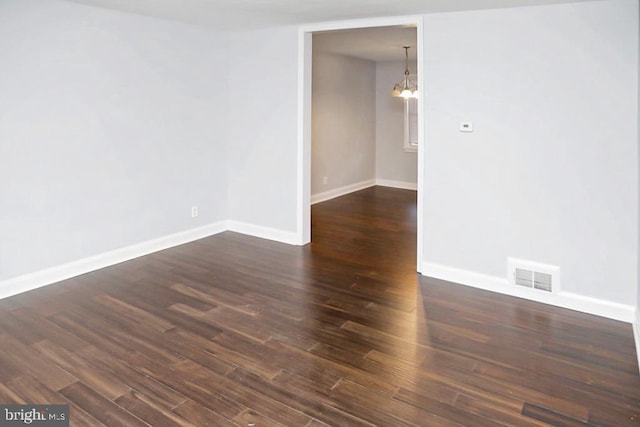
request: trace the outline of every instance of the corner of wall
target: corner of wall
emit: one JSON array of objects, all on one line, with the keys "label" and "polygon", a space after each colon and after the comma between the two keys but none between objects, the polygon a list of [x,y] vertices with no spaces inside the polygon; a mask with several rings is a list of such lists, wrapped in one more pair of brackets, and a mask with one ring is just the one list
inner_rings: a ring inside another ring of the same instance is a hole
[{"label": "corner of wall", "polygon": [[311,199],[311,204],[315,204],[333,199],[347,194],[367,188],[378,184],[377,183],[376,180],[372,179],[367,180],[344,186],[330,190],[315,194],[312,194]]},{"label": "corner of wall", "polygon": [[227,230],[255,237],[293,245],[301,245],[301,237],[295,232],[291,232],[273,228],[261,226],[253,224],[231,220],[227,222]]},{"label": "corner of wall", "polygon": [[214,235],[227,230],[227,225],[225,221],[215,223],[132,245],[97,255],[85,258],[43,270],[8,279],[0,282],[0,299],[8,297],[35,289],[106,267],[117,264],[162,250]]}]

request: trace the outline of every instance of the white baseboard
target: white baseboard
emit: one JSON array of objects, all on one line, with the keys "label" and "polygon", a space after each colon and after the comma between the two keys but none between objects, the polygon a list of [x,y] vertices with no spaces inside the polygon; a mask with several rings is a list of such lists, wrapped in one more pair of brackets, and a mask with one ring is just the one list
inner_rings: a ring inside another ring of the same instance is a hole
[{"label": "white baseboard", "polygon": [[411,182],[398,181],[382,179],[375,179],[375,185],[394,188],[412,190],[417,190],[417,183]]},{"label": "white baseboard", "polygon": [[401,189],[413,190],[417,190],[417,183],[380,179],[371,179],[327,191],[321,193],[313,194],[311,197],[311,205],[333,199],[338,197],[376,185]]},{"label": "white baseboard", "polygon": [[323,192],[311,195],[311,205],[318,203],[329,200],[357,191],[376,185],[376,179],[370,179],[364,181]]},{"label": "white baseboard", "polygon": [[227,230],[256,237],[294,245],[300,245],[300,239],[297,233],[293,232],[289,232],[277,229],[255,225],[253,224],[230,220],[226,222],[227,226]]},{"label": "white baseboard", "polygon": [[300,238],[296,233],[235,221],[221,221],[205,226],[192,229],[125,247],[97,255],[5,280],[0,282],[0,299],[38,288],[142,256],[220,233],[229,230],[257,237],[300,246]]},{"label": "white baseboard", "polygon": [[636,322],[636,307],[629,305],[621,304],[568,292],[548,293],[508,285],[507,279],[468,271],[432,263],[422,263],[422,275],[428,276],[464,285],[548,304],[621,321],[632,323]]},{"label": "white baseboard", "polygon": [[64,280],[99,269],[113,265],[155,252],[213,235],[226,230],[226,223],[223,221],[173,234],[100,254],[50,268],[16,277],[0,282],[0,299],[21,293]]}]

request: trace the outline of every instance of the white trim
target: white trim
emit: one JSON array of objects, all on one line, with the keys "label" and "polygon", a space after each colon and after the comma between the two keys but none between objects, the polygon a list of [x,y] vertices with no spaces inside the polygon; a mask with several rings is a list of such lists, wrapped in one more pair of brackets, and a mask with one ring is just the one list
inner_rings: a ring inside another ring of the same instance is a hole
[{"label": "white trim", "polygon": [[[360,19],[309,24],[298,26],[298,119],[297,148],[298,152],[297,161],[297,215],[296,240],[297,244],[304,244],[310,241],[310,222],[311,178],[311,85],[312,33],[321,31],[342,30],[361,28],[416,25],[418,86],[422,94],[426,93],[424,65],[424,17],[420,15],[403,16]],[[425,121],[424,96],[419,96],[418,101],[418,125],[419,129],[418,144],[417,233],[416,270],[421,273],[424,247],[423,240],[423,199],[424,171]]]},{"label": "white trim", "polygon": [[636,310],[634,306],[612,302],[564,291],[555,294],[524,288],[508,286],[507,279],[478,273],[432,263],[425,262],[422,267],[422,274],[432,277],[468,286],[548,304],[630,323],[636,322]]},{"label": "white trim", "polygon": [[97,255],[74,261],[43,270],[16,277],[0,282],[0,299],[38,288],[83,274],[155,252],[220,233],[227,229],[225,221],[221,221],[197,228],[192,229],[132,245]]},{"label": "white trim", "polygon": [[136,244],[35,272],[5,280],[0,282],[0,299],[5,298],[54,283],[130,260],[159,251],[214,235],[228,230],[257,237],[289,244],[299,245],[298,233],[280,230],[231,220],[229,221],[221,221],[197,228],[192,229]]},{"label": "white trim", "polygon": [[312,87],[311,83],[312,77],[312,34],[299,29],[298,38],[298,87],[297,118],[298,122],[297,131],[297,171],[296,175],[297,183],[296,231],[297,237],[296,244],[303,245],[311,241],[311,225],[310,221],[311,213],[311,197],[310,193],[311,181],[311,137]]},{"label": "white trim", "polygon": [[380,186],[396,188],[400,189],[415,190],[419,189],[417,183],[411,182],[400,181],[381,179],[375,179],[375,185]]},{"label": "white trim", "polygon": [[227,230],[251,236],[275,241],[293,245],[300,245],[299,235],[295,232],[290,232],[273,228],[261,226],[253,224],[231,220],[227,222]]},{"label": "white trim", "polygon": [[418,87],[422,94],[418,99],[418,146],[417,154],[418,158],[417,173],[417,246],[416,254],[417,258],[416,264],[418,273],[422,273],[422,265],[424,258],[424,222],[425,206],[424,189],[427,184],[425,181],[425,163],[426,131],[425,124],[426,118],[425,99],[428,92],[428,88],[426,84],[424,61],[424,17],[421,16],[416,18],[417,54],[417,61]]},{"label": "white trim", "polygon": [[333,199],[347,194],[377,185],[375,178],[367,180],[334,189],[326,191],[321,193],[317,193],[311,196],[311,204],[314,204]]},{"label": "white trim", "polygon": [[376,178],[367,180],[319,193],[313,194],[311,197],[311,205],[329,200],[357,191],[374,186],[380,186],[411,190],[417,190],[417,183],[380,179]]},{"label": "white trim", "polygon": [[299,27],[301,32],[310,33],[322,31],[343,30],[355,29],[359,28],[378,27],[413,25],[421,24],[423,20],[422,15],[404,15],[402,16],[369,18],[335,21],[316,23],[304,24]]},{"label": "white trim", "polygon": [[450,267],[438,264],[425,262],[422,267],[423,275],[455,283],[495,292],[506,293],[502,291],[508,287],[506,278],[502,278]]}]

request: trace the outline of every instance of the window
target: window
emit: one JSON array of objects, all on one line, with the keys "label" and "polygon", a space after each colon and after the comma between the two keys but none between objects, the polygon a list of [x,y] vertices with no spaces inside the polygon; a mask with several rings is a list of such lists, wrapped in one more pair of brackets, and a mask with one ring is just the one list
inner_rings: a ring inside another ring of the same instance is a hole
[{"label": "window", "polygon": [[405,121],[404,150],[408,152],[416,152],[418,148],[418,128],[417,105],[417,98],[410,98],[405,101],[405,112],[404,116]]}]

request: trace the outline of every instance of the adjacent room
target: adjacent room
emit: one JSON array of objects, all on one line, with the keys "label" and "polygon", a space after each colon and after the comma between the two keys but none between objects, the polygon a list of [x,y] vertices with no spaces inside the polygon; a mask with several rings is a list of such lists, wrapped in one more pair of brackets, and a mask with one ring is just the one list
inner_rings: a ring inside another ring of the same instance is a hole
[{"label": "adjacent room", "polygon": [[0,406],[0,424],[30,412],[58,414],[63,425],[86,426],[635,426],[640,425],[640,317],[639,6],[637,0],[429,0],[300,2],[293,0],[0,0]]},{"label": "adjacent room", "polygon": [[313,37],[311,201],[315,203],[375,185],[417,190],[417,120],[410,120],[409,111],[415,112],[416,98],[407,100],[392,92],[395,84],[402,86],[406,71],[415,87],[417,73],[417,36],[415,27],[405,26],[338,30],[314,33]]}]

